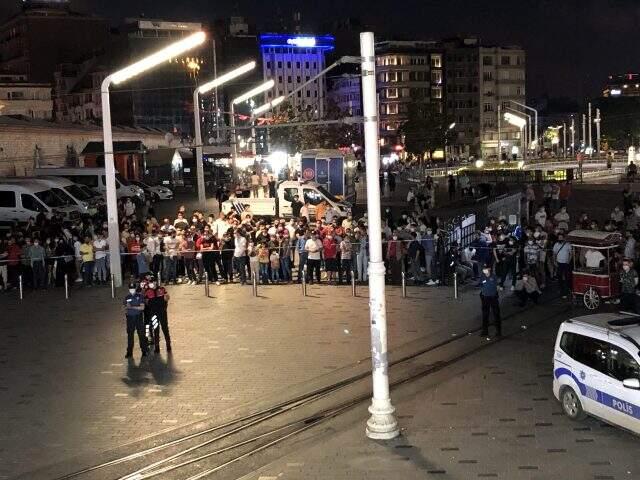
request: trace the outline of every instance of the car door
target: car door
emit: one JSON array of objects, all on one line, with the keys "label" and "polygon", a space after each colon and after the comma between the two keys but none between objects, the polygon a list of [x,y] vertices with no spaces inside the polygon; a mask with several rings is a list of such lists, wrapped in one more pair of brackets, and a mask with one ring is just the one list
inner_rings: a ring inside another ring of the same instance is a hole
[{"label": "car door", "polygon": [[0,191],[0,221],[6,222],[10,222],[16,219],[22,221],[20,213],[17,206],[16,194],[14,191],[6,190],[4,191]]},{"label": "car door", "polygon": [[625,348],[633,346],[616,342],[610,344],[609,367],[609,376],[607,382],[607,390],[603,395],[603,404],[609,411],[614,423],[640,434],[640,389],[631,388],[623,384],[624,380],[635,379],[640,381],[640,361],[637,348]]},{"label": "car door", "polygon": [[604,338],[600,338],[600,334],[594,332],[594,336],[577,334],[574,347],[573,358],[575,362],[573,374],[577,377],[581,389],[582,405],[587,412],[612,422],[613,413],[603,406],[603,394],[606,390],[608,381],[609,344]]},{"label": "car door", "polygon": [[21,212],[20,212],[22,216],[21,221],[28,221],[31,217],[35,218],[40,212],[48,213],[49,209],[33,195],[23,193],[19,195],[22,206]]}]

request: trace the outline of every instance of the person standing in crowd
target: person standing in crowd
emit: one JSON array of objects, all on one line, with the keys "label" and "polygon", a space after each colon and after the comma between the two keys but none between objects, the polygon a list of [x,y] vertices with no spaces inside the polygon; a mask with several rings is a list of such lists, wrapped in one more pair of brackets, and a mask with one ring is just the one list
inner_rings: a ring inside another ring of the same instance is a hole
[{"label": "person standing in crowd", "polygon": [[193,285],[197,283],[195,258],[196,254],[196,244],[194,238],[194,233],[189,232],[185,232],[179,246],[179,250],[180,254],[184,260],[185,273],[188,279],[188,284]]},{"label": "person standing in crowd", "polygon": [[236,230],[234,234],[233,266],[233,271],[238,273],[241,285],[246,285],[246,267],[245,262],[247,246],[247,242],[246,238],[242,236],[240,230]]},{"label": "person standing in crowd", "polygon": [[258,198],[258,194],[260,186],[260,178],[257,174],[254,170],[250,178],[251,194],[253,198]]},{"label": "person standing in crowd", "polygon": [[280,256],[281,276],[281,280],[286,283],[290,283],[292,280],[292,276],[291,257],[292,253],[290,232],[286,229],[282,233],[282,238],[280,242]]},{"label": "person standing in crowd", "polygon": [[46,281],[45,250],[41,244],[40,246],[40,241],[37,237],[33,242],[30,258],[33,275],[33,288],[37,289],[41,288],[46,289],[47,285]]},{"label": "person standing in crowd", "polygon": [[455,199],[456,193],[456,181],[453,175],[451,174],[450,174],[447,179],[448,187],[449,200],[451,201]]},{"label": "person standing in crowd", "polygon": [[502,334],[501,327],[501,321],[499,300],[498,293],[498,278],[493,274],[489,265],[483,267],[480,283],[480,292],[482,315],[482,323],[481,336],[485,337],[489,337],[489,318],[491,311],[493,313],[495,332],[496,337],[500,338]]},{"label": "person standing in crowd", "polygon": [[[82,282],[82,257],[80,251],[80,247],[82,243],[77,235],[74,235],[73,240],[73,244],[76,275],[76,279],[75,281],[79,283]],[[50,253],[50,244],[49,246],[50,238],[45,241],[48,252],[47,251],[47,256],[51,256]],[[51,272],[48,272],[48,277],[51,277]]]},{"label": "person standing in crowd", "polygon": [[398,286],[402,280],[403,265],[406,249],[404,242],[400,241],[398,235],[397,231],[393,231],[392,238],[387,244],[387,256],[388,266],[391,277],[391,283]]},{"label": "person standing in crowd", "polygon": [[291,202],[292,216],[295,218],[300,218],[301,216],[301,210],[304,205],[300,200],[298,195],[294,195],[293,199]]},{"label": "person standing in crowd", "polygon": [[353,248],[351,239],[350,235],[345,235],[339,245],[340,257],[339,282],[341,285],[343,282],[343,273],[346,273],[346,279],[347,283],[351,283],[353,266],[352,265],[352,254]]},{"label": "person standing in crowd", "polygon": [[306,281],[312,284],[314,273],[316,274],[316,280],[319,285],[321,282],[321,255],[323,244],[321,240],[319,239],[316,231],[312,231],[309,239],[305,243],[305,250],[307,254],[307,260],[306,262],[308,266]]},{"label": "person standing in crowd", "polygon": [[223,236],[221,242],[219,242],[221,259],[222,259],[223,274],[223,278],[226,283],[232,283],[233,279],[233,262],[235,245],[234,244],[234,240],[232,236],[232,230],[228,230]]},{"label": "person standing in crowd", "polygon": [[336,280],[336,276],[338,269],[337,250],[338,252],[336,241],[333,235],[333,232],[329,232],[322,241],[322,250],[325,263],[325,269],[327,273],[327,281],[333,284]]},{"label": "person standing in crowd", "polygon": [[562,232],[558,234],[557,241],[553,246],[553,252],[554,262],[557,268],[557,273],[560,284],[560,289],[564,298],[567,298],[568,291],[571,291],[571,265],[570,265],[572,253],[572,247],[570,243],[566,241],[563,233]]},{"label": "person standing in crowd", "polygon": [[95,263],[96,279],[98,284],[106,284],[108,275],[107,270],[107,265],[108,243],[102,232],[98,232],[95,239],[92,243],[95,256]]},{"label": "person standing in crowd", "polygon": [[621,294],[621,301],[620,306],[622,310],[627,312],[636,313],[636,291],[638,284],[638,273],[633,267],[633,261],[628,258],[623,259],[622,271],[620,272]]},{"label": "person standing in crowd", "polygon": [[177,284],[177,266],[178,248],[179,242],[177,238],[177,233],[175,229],[170,230],[170,234],[168,237],[164,237],[165,256],[164,257],[164,268],[165,276],[164,280],[166,284],[172,283]]},{"label": "person standing in crowd", "polygon": [[368,237],[366,228],[360,230],[359,228],[355,238],[356,244],[356,268],[359,282],[368,282]]},{"label": "person standing in crowd", "polygon": [[260,279],[263,284],[269,284],[269,264],[270,260],[269,255],[269,250],[264,243],[260,243],[257,247],[257,253]]},{"label": "person standing in crowd", "polygon": [[129,359],[133,357],[134,337],[136,331],[138,335],[139,345],[142,353],[142,357],[146,357],[148,348],[147,344],[147,340],[144,329],[143,314],[145,307],[145,303],[143,295],[136,290],[136,284],[129,284],[129,292],[123,302],[125,308],[127,341],[127,346],[125,358]]},{"label": "person standing in crowd", "polygon": [[265,198],[269,198],[269,178],[266,172],[267,171],[263,171],[261,177],[261,182],[263,197]]},{"label": "person standing in crowd", "polygon": [[0,291],[5,291],[9,289],[8,276],[7,259],[8,255],[7,250],[7,243],[4,238],[0,238]]},{"label": "person standing in crowd", "polygon": [[296,234],[297,239],[296,242],[296,250],[298,254],[298,268],[297,283],[301,283],[307,264],[308,253],[306,249],[306,244],[309,239],[308,231],[305,228],[304,231],[297,231]]},{"label": "person standing in crowd", "polygon": [[86,236],[83,243],[80,247],[80,251],[82,258],[83,286],[93,286],[94,261],[94,252],[93,243],[90,238],[91,237]]},{"label": "person standing in crowd", "polygon": [[136,207],[134,203],[132,201],[130,197],[127,197],[127,198],[124,204],[124,214],[125,218],[130,219],[135,219],[135,215]]},{"label": "person standing in crowd", "polygon": [[269,258],[269,262],[271,271],[271,280],[274,284],[280,282],[280,255],[278,251],[280,249],[276,248],[270,250]]}]

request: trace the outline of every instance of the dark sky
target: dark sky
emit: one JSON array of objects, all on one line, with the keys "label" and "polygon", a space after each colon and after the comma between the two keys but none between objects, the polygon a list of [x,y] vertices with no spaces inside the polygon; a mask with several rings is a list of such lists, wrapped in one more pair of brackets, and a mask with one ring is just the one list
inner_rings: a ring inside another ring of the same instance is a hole
[{"label": "dark sky", "polygon": [[[544,95],[567,96],[580,100],[589,95],[597,95],[609,73],[623,73],[640,70],[640,0],[405,0],[397,2],[386,0],[325,0],[321,1],[289,0],[268,1],[258,0],[213,1],[208,0],[71,0],[75,9],[109,17],[115,23],[121,18],[143,14],[147,17],[186,20],[209,20],[234,14],[244,15],[260,27],[261,22],[274,16],[275,11],[289,18],[290,12],[301,11],[304,20],[318,25],[352,16],[372,27],[378,38],[394,35],[430,39],[459,35],[477,35],[486,42],[523,45],[527,53],[528,98]],[[19,8],[22,0],[0,0],[0,18]]]}]

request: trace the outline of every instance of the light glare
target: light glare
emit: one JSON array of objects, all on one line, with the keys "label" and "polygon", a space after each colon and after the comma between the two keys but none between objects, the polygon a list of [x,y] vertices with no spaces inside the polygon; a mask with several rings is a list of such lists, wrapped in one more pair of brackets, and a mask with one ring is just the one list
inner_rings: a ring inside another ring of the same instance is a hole
[{"label": "light glare", "polygon": [[198,90],[199,94],[203,94],[241,75],[250,71],[256,67],[256,62],[252,61],[213,80],[200,86]]},{"label": "light glare", "polygon": [[275,83],[273,79],[272,79],[248,91],[242,95],[234,99],[232,103],[235,105],[239,104],[267,90],[272,89]]},{"label": "light glare", "polygon": [[281,96],[276,98],[272,101],[265,104],[253,110],[253,115],[259,115],[275,107],[284,101],[285,97]]}]

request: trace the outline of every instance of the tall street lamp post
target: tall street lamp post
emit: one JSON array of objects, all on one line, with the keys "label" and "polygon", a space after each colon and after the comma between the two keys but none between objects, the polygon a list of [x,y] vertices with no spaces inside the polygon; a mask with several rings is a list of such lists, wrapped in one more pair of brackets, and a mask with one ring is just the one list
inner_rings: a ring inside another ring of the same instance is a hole
[{"label": "tall street lamp post", "polygon": [[381,210],[379,176],[380,160],[379,150],[378,109],[376,86],[374,36],[372,32],[362,32],[360,36],[362,62],[361,67],[363,100],[364,136],[366,163],[367,203],[369,235],[369,305],[370,313],[373,396],[369,411],[372,415],[367,422],[366,435],[373,439],[391,439],[399,436],[399,427],[394,414],[395,410],[391,402],[389,389],[385,287],[385,269],[382,253],[382,243]]},{"label": "tall street lamp post", "polygon": [[[199,96],[219,87],[225,83],[255,68],[256,62],[252,61],[200,86],[195,90],[193,95],[194,113],[195,140],[196,146],[196,164],[199,206],[203,209],[206,207],[206,198],[203,163],[203,146],[201,130],[200,103]],[[215,108],[218,109],[217,103]]]},{"label": "tall street lamp post", "polygon": [[155,67],[200,45],[206,40],[205,32],[197,32],[158,51],[118,71],[107,76],[103,81],[101,87],[101,93],[103,124],[103,136],[106,183],[108,238],[110,260],[110,271],[114,278],[114,282],[117,287],[122,286],[122,275],[120,257],[120,240],[117,207],[117,199],[115,181],[115,173],[109,90],[110,85],[116,85]]}]

